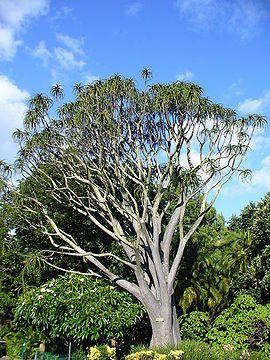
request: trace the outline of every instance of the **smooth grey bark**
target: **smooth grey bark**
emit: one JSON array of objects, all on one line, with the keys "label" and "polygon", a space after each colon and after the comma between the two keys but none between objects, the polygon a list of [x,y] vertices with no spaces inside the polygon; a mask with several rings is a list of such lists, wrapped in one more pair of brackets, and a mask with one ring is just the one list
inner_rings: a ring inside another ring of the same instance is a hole
[{"label": "smooth grey bark", "polygon": [[163,303],[158,302],[155,305],[151,304],[148,312],[152,330],[151,346],[156,347],[161,346],[165,346],[169,345],[176,346],[180,343],[181,340],[178,323],[176,310],[174,300],[174,295],[171,295],[170,300],[168,300]]}]

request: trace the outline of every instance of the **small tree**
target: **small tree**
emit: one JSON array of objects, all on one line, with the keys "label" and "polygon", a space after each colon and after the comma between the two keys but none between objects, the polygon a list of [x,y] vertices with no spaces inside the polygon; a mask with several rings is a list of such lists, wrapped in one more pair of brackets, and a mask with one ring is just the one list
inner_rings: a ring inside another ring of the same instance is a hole
[{"label": "small tree", "polygon": [[[89,272],[95,275],[104,275],[139,299],[146,308],[152,327],[152,345],[156,346],[179,343],[180,337],[175,306],[173,284],[186,244],[212,206],[222,186],[237,172],[246,177],[250,172],[240,170],[240,165],[247,151],[254,129],[263,125],[265,118],[255,115],[239,119],[235,112],[212,102],[204,96],[201,87],[192,83],[178,82],[170,84],[156,84],[143,91],[138,90],[132,80],[117,76],[84,87],[76,86],[76,98],[74,102],[61,105],[62,92],[57,86],[53,92],[60,107],[55,119],[51,118],[53,100],[40,94],[32,98],[24,122],[24,130],[16,130],[15,137],[22,148],[16,164],[23,175],[31,178],[28,182],[29,195],[22,195],[14,188],[20,201],[16,204],[26,219],[31,215],[29,226],[40,229],[61,254],[83,257],[91,265]],[[50,204],[40,201],[33,190],[36,184],[45,189],[54,199],[74,209],[85,216],[114,240],[126,252],[123,258],[110,252],[94,253],[80,246],[71,235],[63,231],[52,216]],[[134,271],[136,282],[127,281],[104,265],[104,258],[115,259]],[[195,220],[185,233],[183,226],[183,219],[188,203],[200,194],[202,195],[200,210]],[[173,235],[178,232],[177,251],[170,257]],[[151,74],[148,70],[143,75],[146,82]]]},{"label": "small tree", "polygon": [[55,340],[66,340],[69,338],[77,344],[91,342],[103,343],[114,337],[119,339],[128,338],[128,335],[132,334],[132,328],[142,319],[144,312],[142,305],[138,302],[134,302],[131,295],[125,291],[120,292],[113,286],[103,279],[94,279],[90,276],[86,277],[79,275],[69,274],[49,281],[39,288],[35,288],[22,295],[18,303],[15,313],[15,323],[23,328],[31,325],[37,330],[44,334],[49,338]]}]

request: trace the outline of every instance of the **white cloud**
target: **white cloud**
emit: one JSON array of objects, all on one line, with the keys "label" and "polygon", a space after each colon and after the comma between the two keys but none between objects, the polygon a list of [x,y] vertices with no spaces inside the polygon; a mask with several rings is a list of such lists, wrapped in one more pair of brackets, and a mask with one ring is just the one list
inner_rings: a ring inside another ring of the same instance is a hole
[{"label": "white cloud", "polygon": [[267,156],[262,160],[261,165],[262,165],[260,169],[253,172],[251,183],[255,190],[256,189],[259,187],[262,189],[265,189],[265,191],[270,191],[270,156]]},{"label": "white cloud", "polygon": [[70,37],[70,36],[58,33],[56,35],[57,40],[61,42],[69,49],[74,53],[82,55],[84,55],[84,50],[83,52],[82,46],[84,42],[84,39],[78,39]]},{"label": "white cloud", "polygon": [[263,102],[263,99],[249,99],[251,98],[247,99],[243,102],[238,105],[238,110],[239,110],[245,113],[253,113],[257,111],[261,106]]},{"label": "white cloud", "polygon": [[0,121],[1,125],[0,142],[0,158],[10,161],[14,160],[15,154],[18,149],[16,144],[12,141],[11,137],[16,128],[21,128],[23,123],[23,116],[26,110],[25,101],[29,98],[29,94],[26,90],[22,90],[16,85],[11,82],[6,75],[0,75]]},{"label": "white cloud", "polygon": [[230,5],[230,17],[228,21],[229,26],[238,34],[241,40],[247,40],[257,28],[263,18],[267,16],[265,11],[260,1],[244,0],[239,0],[234,3]]},{"label": "white cloud", "polygon": [[270,145],[270,138],[265,136],[259,135],[252,137],[252,139],[250,145],[250,149],[253,150],[264,150],[269,149]]},{"label": "white cloud", "polygon": [[270,156],[267,156],[261,161],[261,165],[259,169],[255,170],[251,167],[252,173],[251,178],[248,182],[240,179],[239,177],[235,176],[233,178],[230,182],[230,186],[226,186],[222,191],[222,194],[228,198],[232,198],[234,199],[239,196],[250,194],[254,194],[253,197],[260,193],[265,193],[270,191]]},{"label": "white cloud", "polygon": [[1,0],[0,5],[0,21],[14,28],[18,28],[29,18],[33,17],[37,17],[45,13],[48,9],[49,4],[48,0]]},{"label": "white cloud", "polygon": [[125,10],[125,14],[129,16],[133,16],[137,15],[140,11],[142,7],[142,3],[140,2],[134,2],[126,6]]},{"label": "white cloud", "polygon": [[48,64],[49,59],[53,56],[52,55],[51,53],[47,48],[44,41],[40,41],[40,42],[36,48],[32,51],[32,55],[37,58],[41,59],[44,66],[47,66]]},{"label": "white cloud", "polygon": [[54,15],[49,19],[52,21],[57,21],[63,19],[72,14],[73,10],[73,9],[67,6],[64,6],[61,8],[57,11],[56,11],[55,15]]},{"label": "white cloud", "polygon": [[176,76],[176,79],[182,81],[190,81],[194,76],[194,75],[191,71],[187,70],[185,73],[181,73]]},{"label": "white cloud", "polygon": [[91,74],[88,74],[84,75],[83,79],[83,83],[89,84],[97,80],[99,80],[99,77],[95,75]]},{"label": "white cloud", "polygon": [[179,10],[181,15],[185,16],[189,13],[189,19],[195,24],[199,26],[200,26],[204,23],[206,27],[209,23],[209,20],[215,15],[218,10],[218,2],[215,0],[177,0],[177,6]]},{"label": "white cloud", "polygon": [[66,70],[76,69],[82,69],[85,64],[85,62],[81,60],[77,60],[72,52],[66,49],[59,47],[58,47],[54,49],[54,51],[56,58],[61,66]]},{"label": "white cloud", "polygon": [[21,103],[21,102],[26,100],[26,99],[29,95],[27,91],[23,90],[21,90],[9,80],[7,76],[3,75],[0,75],[0,104],[8,104]]},{"label": "white cloud", "polygon": [[49,0],[1,0],[0,3],[0,59],[11,60],[15,54],[18,46],[22,44],[22,40],[18,38],[21,34],[26,28],[30,19],[45,14],[48,9],[49,4]]},{"label": "white cloud", "polygon": [[262,111],[268,106],[270,106],[270,90],[267,90],[262,97],[261,97],[257,99],[253,99],[249,98],[238,104],[238,110],[244,113],[254,113]]},{"label": "white cloud", "polygon": [[231,98],[240,97],[243,93],[241,82],[242,81],[238,80],[231,84],[226,91],[227,92],[223,95],[227,98]]},{"label": "white cloud", "polygon": [[181,16],[185,18],[192,26],[192,30],[209,30],[213,28],[216,30],[228,31],[236,35],[241,40],[245,40],[253,36],[260,29],[262,21],[268,17],[270,13],[266,11],[263,0],[236,0],[233,2],[230,0],[177,0],[177,6]]},{"label": "white cloud", "polygon": [[[192,163],[193,167],[199,166],[201,162],[200,159],[200,153],[194,149],[190,149],[190,151],[189,156]],[[186,153],[182,153],[181,157],[180,158],[180,162],[181,166],[186,168],[189,169],[190,167],[187,157]]]},{"label": "white cloud", "polygon": [[85,54],[82,47],[84,42],[84,38],[77,39],[61,33],[56,33],[56,38],[63,46],[56,47],[52,49],[48,49],[44,40],[40,41],[38,45],[34,49],[30,50],[32,56],[42,60],[43,66],[47,67],[50,61],[50,69],[52,77],[55,79],[59,78],[59,74],[63,75],[63,71],[78,69],[80,70],[85,66],[85,61],[80,58],[85,56]]},{"label": "white cloud", "polygon": [[23,43],[19,40],[15,41],[12,29],[0,26],[0,59],[11,60],[15,54],[17,50],[17,47]]}]

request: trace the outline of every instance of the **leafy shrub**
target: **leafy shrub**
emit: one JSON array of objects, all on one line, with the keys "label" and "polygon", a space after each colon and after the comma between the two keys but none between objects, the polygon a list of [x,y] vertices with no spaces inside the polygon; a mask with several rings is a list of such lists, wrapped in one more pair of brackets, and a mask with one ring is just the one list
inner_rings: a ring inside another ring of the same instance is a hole
[{"label": "leafy shrub", "polygon": [[210,325],[210,318],[208,313],[199,311],[193,311],[188,314],[183,315],[179,317],[178,322],[179,320],[180,331],[181,337],[186,338],[198,340],[205,340],[205,335],[207,332]]},{"label": "leafy shrub", "polygon": [[16,328],[12,323],[8,323],[10,324],[4,328],[1,335],[6,341],[6,348],[7,356],[11,359],[16,359],[20,358],[22,353],[23,343],[25,343],[24,352],[26,358],[33,358],[38,347],[41,342],[46,342],[46,337],[41,333],[36,331],[30,326],[23,328]]},{"label": "leafy shrub", "polygon": [[[269,306],[264,306],[257,304],[254,298],[249,295],[245,294],[237,297],[233,304],[227,309],[223,311],[215,320],[211,329],[207,332],[206,337],[211,344],[222,346],[228,343],[232,345],[233,349],[242,349],[250,347],[260,349],[268,339],[268,335],[270,328],[270,315]],[[254,342],[256,335],[259,331],[258,327],[259,325],[264,328],[260,333],[261,338]]]},{"label": "leafy shrub", "polygon": [[84,341],[89,341],[93,340],[97,343],[102,343],[113,337],[121,338],[143,317],[144,311],[143,306],[134,300],[130,294],[124,291],[119,291],[109,283],[104,280],[95,279],[76,275],[66,275],[49,281],[40,288],[31,290],[20,299],[20,304],[16,309],[14,320],[19,326],[27,326],[32,323],[35,329],[43,332],[51,338],[56,340],[61,337],[64,339],[72,338],[76,345]]}]

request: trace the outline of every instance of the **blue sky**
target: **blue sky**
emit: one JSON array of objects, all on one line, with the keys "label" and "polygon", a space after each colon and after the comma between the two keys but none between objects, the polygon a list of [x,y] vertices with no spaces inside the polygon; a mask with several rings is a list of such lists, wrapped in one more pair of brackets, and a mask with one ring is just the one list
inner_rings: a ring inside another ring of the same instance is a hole
[{"label": "blue sky", "polygon": [[[117,73],[134,78],[141,87],[140,72],[144,67],[150,67],[153,72],[152,82],[170,82],[178,79],[191,81],[200,84],[211,99],[237,110],[241,116],[250,113],[259,113],[270,117],[270,0],[144,0],[139,1],[119,0],[75,0],[0,0],[0,158],[10,162],[14,159],[17,149],[11,138],[12,131],[22,126],[23,117],[29,97],[39,92],[48,94],[51,86],[57,83],[64,86],[67,98],[71,97],[71,91],[74,84],[80,82],[85,83],[105,78]],[[233,213],[238,214],[243,207],[251,201],[258,202],[270,188],[270,128],[263,132],[256,133],[244,165],[253,170],[253,180],[249,183],[242,183],[235,177],[222,191],[216,203],[216,208],[228,219]]]}]

